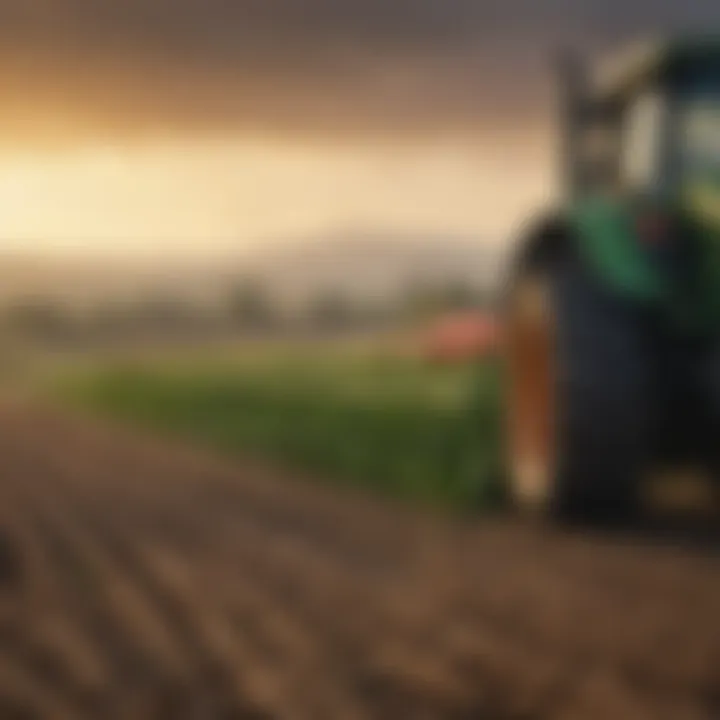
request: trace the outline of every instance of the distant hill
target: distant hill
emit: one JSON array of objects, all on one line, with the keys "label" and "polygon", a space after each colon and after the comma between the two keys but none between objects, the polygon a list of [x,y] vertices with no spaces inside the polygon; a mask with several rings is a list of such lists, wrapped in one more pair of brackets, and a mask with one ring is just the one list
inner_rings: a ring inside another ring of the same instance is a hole
[{"label": "distant hill", "polygon": [[188,260],[152,261],[141,259],[57,256],[47,257],[0,253],[0,303],[19,298],[47,298],[81,304],[106,299],[130,299],[151,294],[187,295],[191,297],[212,298],[218,293],[219,287],[227,285],[237,273],[233,269],[234,263],[213,261],[193,262]]},{"label": "distant hill", "polygon": [[273,294],[293,303],[324,290],[338,290],[357,298],[387,297],[412,282],[440,282],[452,279],[487,285],[496,281],[503,258],[497,248],[469,238],[351,232],[331,234],[320,238],[296,239],[287,243],[273,242],[243,255],[198,260],[178,258],[163,260],[140,260],[109,258],[48,257],[0,253],[0,303],[21,297],[47,297],[73,303],[93,302],[101,299],[126,298],[164,293],[211,300],[224,294],[232,284],[246,278],[255,278]]},{"label": "distant hill", "polygon": [[458,280],[482,286],[491,286],[497,281],[503,260],[503,253],[477,240],[463,237],[411,236],[352,233],[313,240],[260,254],[251,260],[247,268],[276,292],[291,299],[301,298],[320,289],[340,290],[349,296],[359,298],[386,297],[413,282],[431,283]]}]

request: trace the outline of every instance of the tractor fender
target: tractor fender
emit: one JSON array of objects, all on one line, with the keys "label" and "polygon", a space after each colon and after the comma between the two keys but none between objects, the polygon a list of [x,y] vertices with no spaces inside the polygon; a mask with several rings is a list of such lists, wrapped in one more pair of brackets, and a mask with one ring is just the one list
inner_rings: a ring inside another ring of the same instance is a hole
[{"label": "tractor fender", "polygon": [[577,243],[572,225],[563,213],[556,211],[547,211],[528,222],[519,234],[519,241],[514,244],[514,249],[508,265],[504,286],[503,300],[508,299],[513,287],[513,283],[517,277],[528,272],[547,271],[577,254]]},{"label": "tractor fender", "polygon": [[521,233],[521,238],[511,262],[509,281],[522,269],[544,269],[555,266],[558,262],[571,260],[582,266],[610,294],[644,304],[661,303],[668,293],[661,276],[649,261],[638,238],[634,220],[635,214],[629,204],[611,198],[593,197],[579,202],[566,210],[551,210],[532,220]]}]

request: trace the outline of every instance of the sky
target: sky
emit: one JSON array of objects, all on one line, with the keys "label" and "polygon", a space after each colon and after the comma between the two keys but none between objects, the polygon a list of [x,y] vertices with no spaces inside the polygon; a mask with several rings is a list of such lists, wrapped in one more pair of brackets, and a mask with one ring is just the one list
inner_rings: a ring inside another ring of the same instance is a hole
[{"label": "sky", "polygon": [[551,195],[553,158],[551,58],[557,47],[571,46],[595,53],[642,34],[720,26],[717,0],[432,0],[0,0],[0,249],[52,252],[211,254],[353,229],[473,235],[483,242],[503,242],[525,215]]}]

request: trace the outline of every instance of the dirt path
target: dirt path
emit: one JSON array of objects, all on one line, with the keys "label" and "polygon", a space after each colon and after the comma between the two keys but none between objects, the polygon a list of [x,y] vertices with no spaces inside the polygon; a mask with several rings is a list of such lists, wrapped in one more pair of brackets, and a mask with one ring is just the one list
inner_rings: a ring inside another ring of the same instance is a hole
[{"label": "dirt path", "polygon": [[321,720],[412,719],[695,720],[720,718],[720,560],[688,551],[542,533],[510,524],[487,522],[478,527],[455,527],[371,502],[288,481],[260,467],[233,468],[201,455],[91,427],[42,411],[13,408],[0,409],[0,718],[228,718]]}]

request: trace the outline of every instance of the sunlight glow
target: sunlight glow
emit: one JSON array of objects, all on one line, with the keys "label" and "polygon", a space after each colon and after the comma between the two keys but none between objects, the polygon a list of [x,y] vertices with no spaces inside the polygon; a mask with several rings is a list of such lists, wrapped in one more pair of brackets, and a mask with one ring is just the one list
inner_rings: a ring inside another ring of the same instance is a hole
[{"label": "sunlight glow", "polygon": [[3,153],[0,165],[0,249],[51,251],[214,253],[275,241],[290,242],[336,231],[356,229],[424,233],[475,234],[485,240],[497,240],[519,220],[519,215],[546,193],[547,159],[541,148],[500,143],[467,148],[448,144],[425,145],[311,146],[227,139],[127,146],[98,145],[36,154],[27,152]]}]

